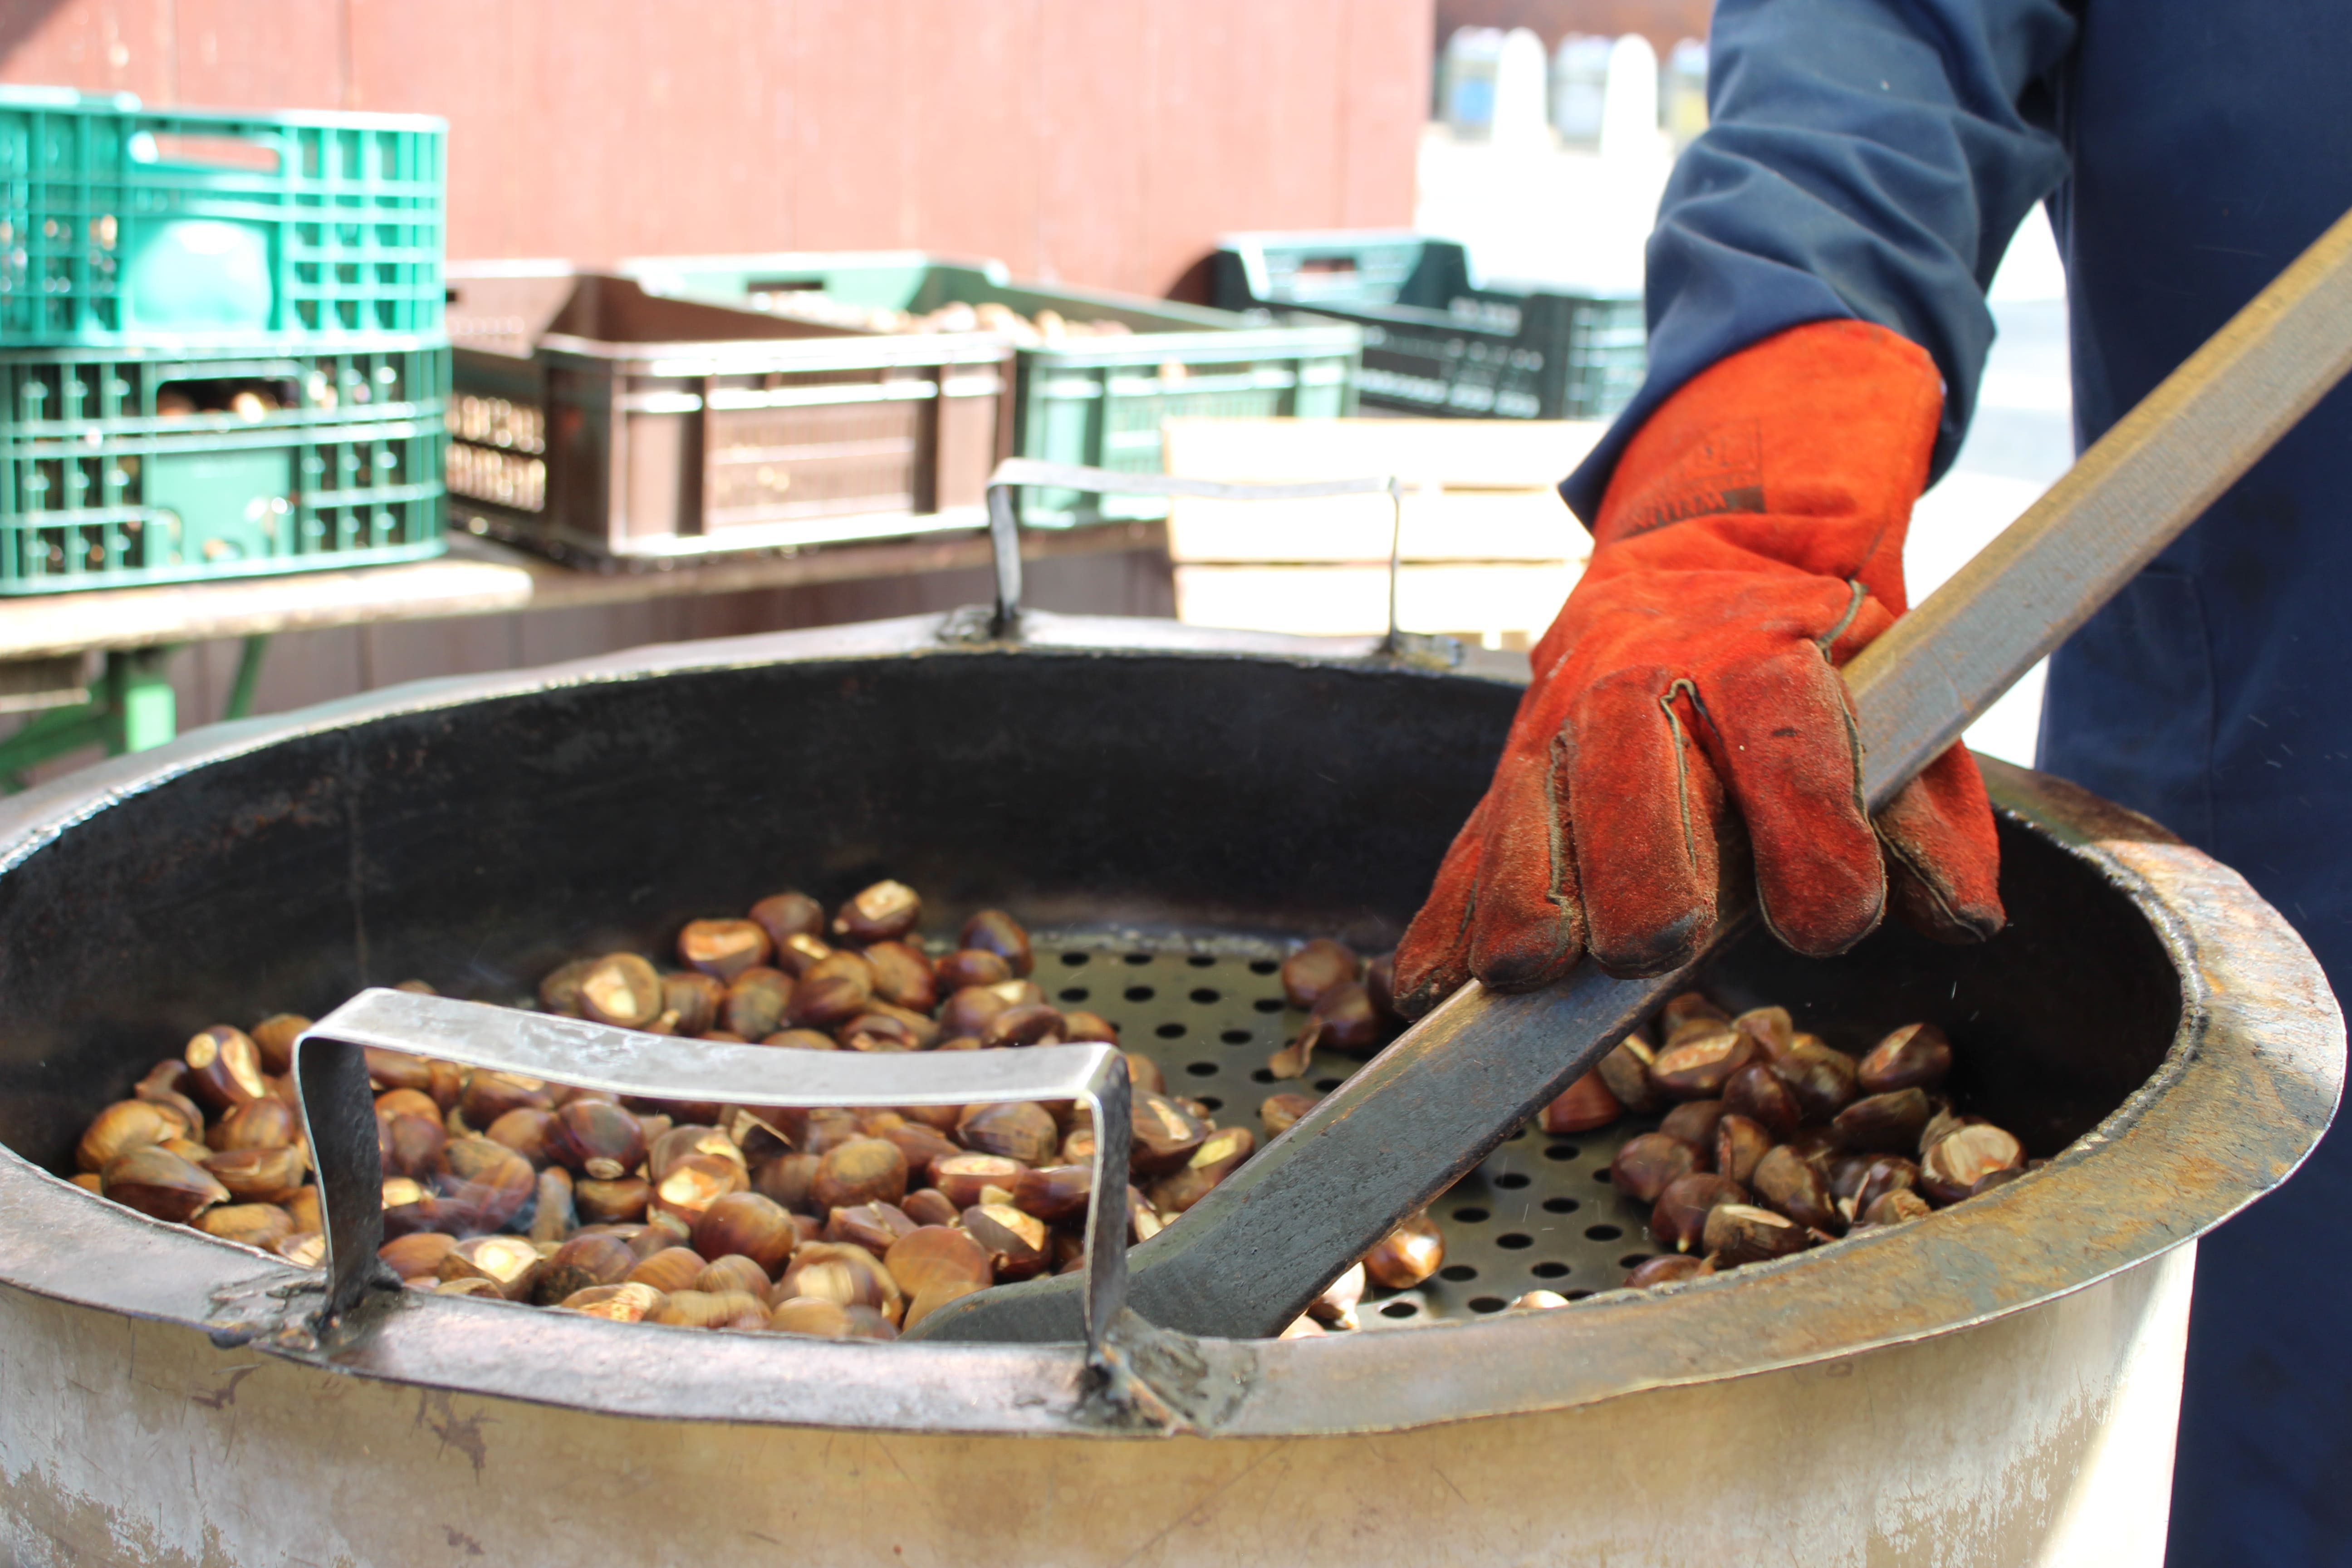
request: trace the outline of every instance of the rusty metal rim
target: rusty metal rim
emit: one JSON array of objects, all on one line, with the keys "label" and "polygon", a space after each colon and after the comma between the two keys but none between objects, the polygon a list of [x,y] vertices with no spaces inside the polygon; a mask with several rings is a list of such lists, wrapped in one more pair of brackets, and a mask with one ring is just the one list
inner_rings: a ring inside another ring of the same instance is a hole
[{"label": "rusty metal rim", "polygon": [[[1198,1373],[1214,1435],[1298,1436],[1390,1429],[1580,1405],[1653,1388],[1757,1373],[1958,1331],[2083,1289],[2208,1229],[2287,1177],[2324,1131],[2342,1088],[2344,1023],[2315,962],[2296,934],[2234,874],[2147,822],[2061,781],[1988,763],[1996,804],[2095,868],[2141,910],[2183,979],[2182,1024],[2158,1073],[2047,1169],[1934,1220],[1665,1291],[1611,1293],[1564,1310],[1397,1332],[1295,1342],[1202,1342]],[[324,1369],[623,1416],[1037,1436],[1102,1432],[1076,1349],[816,1342],[619,1325],[459,1298],[408,1300],[352,1345],[322,1352],[294,1333],[253,1343]],[[426,682],[202,733],[29,793],[0,811],[0,876],[116,800],[277,742],[391,716],[563,687],[751,664],[1003,652],[962,613],[653,649],[518,674]],[[0,1150],[0,1285],[244,1340],[257,1322],[296,1321],[313,1278],[263,1255],[119,1209]],[[1375,659],[1374,643],[1203,631],[1164,622],[1031,616],[1022,628],[1027,649],[1059,657],[1156,652],[1315,663]]]}]

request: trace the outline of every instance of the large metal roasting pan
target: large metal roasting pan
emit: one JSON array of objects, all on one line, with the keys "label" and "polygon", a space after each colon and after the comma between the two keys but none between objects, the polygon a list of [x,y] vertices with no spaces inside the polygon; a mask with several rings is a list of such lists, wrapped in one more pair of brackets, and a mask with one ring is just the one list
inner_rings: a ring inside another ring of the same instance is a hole
[{"label": "large metal roasting pan", "polygon": [[1019,644],[976,635],[972,616],[926,617],[636,653],[538,672],[424,684],[191,736],[18,797],[0,817],[0,1563],[243,1561],[608,1561],[627,1553],[790,1540],[797,1561],[1379,1561],[1443,1531],[1458,1561],[1518,1561],[1581,1540],[1647,1563],[1762,1539],[1949,1561],[2021,1562],[2093,1521],[2147,1535],[2146,1489],[2166,1465],[2191,1237],[2284,1178],[2325,1128],[2341,1084],[2342,1023],[2308,951],[2240,879],[2146,822],[2057,781],[1993,764],[2013,927],[1982,949],[1942,949],[1890,928],[1843,960],[1806,963],[1755,939],[1720,953],[1707,980],[1732,1001],[1783,1000],[1849,1045],[1904,1019],[1935,1018],[1962,1041],[1967,1091],[2052,1164],[1933,1220],[1664,1292],[1601,1294],[1567,1309],[1305,1342],[1202,1342],[1191,1366],[1192,1435],[1146,1444],[1118,1439],[1161,1430],[1097,1393],[1078,1348],[822,1342],[625,1326],[454,1298],[404,1299],[352,1341],[321,1350],[302,1330],[317,1282],[276,1259],[108,1205],[58,1177],[83,1120],[194,1027],[271,1005],[322,1012],[364,984],[425,974],[453,993],[515,998],[560,958],[609,942],[657,947],[683,919],[798,883],[830,895],[887,873],[925,889],[939,930],[983,901],[1129,950],[1251,955],[1307,933],[1390,943],[1490,768],[1517,694],[1512,686],[1342,645],[1029,614]]}]

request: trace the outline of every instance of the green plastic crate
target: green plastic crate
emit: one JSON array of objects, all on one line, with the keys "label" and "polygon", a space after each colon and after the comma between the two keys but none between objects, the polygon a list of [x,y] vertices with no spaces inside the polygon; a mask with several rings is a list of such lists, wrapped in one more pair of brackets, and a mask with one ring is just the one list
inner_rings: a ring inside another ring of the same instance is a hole
[{"label": "green plastic crate", "polygon": [[0,355],[0,596],[278,574],[431,558],[444,549],[442,499],[450,355],[439,340],[420,338],[365,350],[313,353],[69,349]]},{"label": "green plastic crate", "polygon": [[436,332],[442,329],[446,191],[444,121],[421,116],[146,110],[131,95],[86,96],[62,89],[0,88],[0,348],[152,343],[182,346],[324,342],[372,334]]},{"label": "green plastic crate", "polygon": [[[1070,321],[1115,320],[1129,332],[1016,348],[1009,455],[1139,473],[1162,472],[1163,422],[1179,417],[1339,417],[1355,413],[1363,333],[1353,325],[1310,319],[1254,322],[1225,311],[1116,293],[1013,281],[1000,262],[948,259],[919,251],[637,258],[619,268],[650,290],[764,306],[776,295],[814,291],[848,305],[925,313],[951,303],[1000,303],[1029,319],[1050,308]],[[1167,500],[1034,489],[1024,492],[1024,522],[1038,528],[1164,517]]]},{"label": "green plastic crate", "polygon": [[1223,241],[1214,259],[1214,296],[1220,307],[1243,311],[1309,309],[1359,323],[1365,332],[1361,396],[1369,405],[1428,416],[1494,418],[1597,419],[1612,417],[1631,401],[1646,371],[1646,323],[1640,294],[1578,294],[1541,285],[1496,282],[1474,287],[1465,249],[1457,243],[1396,230],[1233,235]]}]

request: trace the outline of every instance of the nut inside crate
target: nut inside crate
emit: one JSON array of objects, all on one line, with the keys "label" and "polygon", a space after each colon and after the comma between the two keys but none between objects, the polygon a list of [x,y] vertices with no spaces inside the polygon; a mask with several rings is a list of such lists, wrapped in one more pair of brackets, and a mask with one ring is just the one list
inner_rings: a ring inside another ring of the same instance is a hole
[{"label": "nut inside crate", "polygon": [[10,357],[0,367],[0,592],[11,595],[415,559],[440,549],[441,416],[448,374],[446,350],[413,339],[404,346],[322,355],[256,353],[194,355],[78,349]]},{"label": "nut inside crate", "polygon": [[730,551],[786,548],[982,524],[986,477],[995,458],[1005,342],[987,332],[898,338],[647,294],[629,279],[589,274],[507,271],[458,276],[450,290],[457,364],[447,480],[454,509],[468,527],[547,550],[609,562],[648,561]]}]

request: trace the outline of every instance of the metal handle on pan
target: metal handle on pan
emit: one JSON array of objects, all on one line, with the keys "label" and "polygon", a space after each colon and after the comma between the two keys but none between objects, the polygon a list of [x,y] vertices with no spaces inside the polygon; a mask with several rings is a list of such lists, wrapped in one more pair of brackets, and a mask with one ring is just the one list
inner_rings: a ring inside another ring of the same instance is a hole
[{"label": "metal handle on pan", "polygon": [[341,1321],[382,1278],[382,1170],[365,1047],[385,1048],[592,1089],[667,1099],[817,1107],[973,1103],[1084,1098],[1093,1109],[1096,1139],[1086,1245],[1085,1331],[1090,1356],[1101,1361],[1105,1337],[1123,1309],[1127,1285],[1125,1201],[1131,1131],[1128,1065],[1117,1047],[1095,1044],[914,1056],[812,1052],[657,1036],[489,1005],[371,987],[315,1023],[295,1044],[294,1074],[320,1184],[325,1220],[327,1295],[320,1325]]},{"label": "metal handle on pan", "polygon": [[1002,461],[991,475],[986,492],[996,586],[996,602],[992,634],[1000,637],[1012,635],[1019,621],[1023,586],[1014,489],[1026,486],[1058,488],[1093,494],[1127,493],[1223,500],[1296,500],[1386,493],[1391,500],[1392,521],[1390,558],[1387,649],[1399,649],[1397,584],[1401,550],[1403,486],[1395,476],[1278,484],[1236,483],[1057,464],[1017,458]]}]

